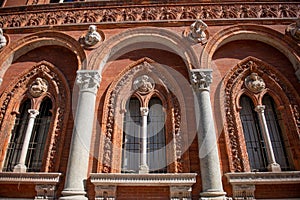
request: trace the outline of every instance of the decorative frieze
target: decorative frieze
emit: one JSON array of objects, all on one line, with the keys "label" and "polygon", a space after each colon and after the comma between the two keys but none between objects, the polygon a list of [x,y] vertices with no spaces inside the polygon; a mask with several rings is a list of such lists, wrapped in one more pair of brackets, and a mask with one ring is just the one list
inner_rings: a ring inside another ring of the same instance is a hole
[{"label": "decorative frieze", "polygon": [[0,28],[47,26],[73,24],[89,24],[93,23],[106,24],[115,24],[125,22],[137,23],[142,22],[162,22],[194,20],[196,19],[209,20],[216,22],[225,20],[228,24],[232,18],[231,23],[236,23],[236,19],[244,20],[253,19],[264,19],[262,21],[278,19],[282,20],[285,19],[297,18],[300,14],[298,3],[278,3],[274,2],[262,3],[249,3],[245,2],[241,3],[228,3],[208,4],[202,3],[186,5],[151,5],[131,6],[113,7],[105,6],[99,2],[81,2],[80,6],[72,7],[64,5],[59,5],[48,7],[42,5],[29,7],[22,11],[18,11],[14,8],[10,8],[2,9],[0,13]]}]

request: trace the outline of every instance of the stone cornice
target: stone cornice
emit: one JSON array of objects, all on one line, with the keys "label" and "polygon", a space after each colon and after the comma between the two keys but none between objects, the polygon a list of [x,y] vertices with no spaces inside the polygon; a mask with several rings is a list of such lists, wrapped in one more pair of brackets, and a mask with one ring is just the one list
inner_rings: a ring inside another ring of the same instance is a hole
[{"label": "stone cornice", "polygon": [[191,22],[197,19],[203,19],[208,25],[212,24],[216,25],[221,24],[235,24],[238,22],[245,22],[268,23],[272,24],[277,23],[288,23],[300,16],[300,7],[298,2],[247,2],[205,3],[167,4],[163,5],[159,4],[145,5],[124,5],[120,6],[112,5],[104,5],[100,2],[79,2],[81,3],[67,4],[37,5],[33,6],[9,7],[0,9],[0,27],[7,29],[42,27],[53,27],[60,26],[98,24],[105,25],[124,24],[128,25],[133,24],[170,23],[175,26],[184,22]]},{"label": "stone cornice", "polygon": [[54,185],[58,183],[61,175],[61,173],[41,173],[43,172],[37,173],[29,173],[31,172],[24,173],[4,172],[0,172],[0,184],[21,184],[19,183],[26,184],[52,184]]},{"label": "stone cornice", "polygon": [[229,183],[233,185],[244,185],[251,184],[249,185],[269,184],[291,184],[300,183],[300,171],[290,171],[288,172],[254,172],[234,173],[229,173],[225,174],[227,178]]},{"label": "stone cornice", "polygon": [[128,186],[192,186],[195,182],[196,184],[196,174],[192,173],[164,174],[132,174],[110,173],[93,173],[89,175],[91,176],[91,182],[95,185],[112,185],[123,186],[121,185]]}]

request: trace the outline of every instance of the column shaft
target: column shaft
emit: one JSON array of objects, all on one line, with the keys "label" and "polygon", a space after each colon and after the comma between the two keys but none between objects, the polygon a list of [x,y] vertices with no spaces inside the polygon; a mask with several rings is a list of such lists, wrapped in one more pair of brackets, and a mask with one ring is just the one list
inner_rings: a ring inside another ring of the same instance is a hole
[{"label": "column shaft", "polygon": [[70,152],[68,162],[68,167],[66,176],[65,187],[62,193],[64,197],[59,198],[61,199],[87,199],[85,190],[85,184],[87,177],[89,163],[91,140],[93,128],[94,117],[95,111],[96,93],[99,86],[100,77],[97,71],[87,71],[84,70],[77,72],[77,83],[80,88],[79,97],[75,117],[72,139],[70,148]]},{"label": "column shaft", "polygon": [[27,168],[25,164],[30,141],[35,120],[36,117],[39,113],[39,111],[33,109],[29,109],[28,111],[29,115],[29,119],[26,131],[25,136],[22,147],[20,158],[18,163],[14,168],[14,172],[26,172]]},{"label": "column shaft", "polygon": [[211,199],[217,200],[226,198],[223,189],[221,177],[220,162],[218,152],[218,148],[213,115],[210,98],[209,86],[211,83],[211,70],[193,70],[191,76],[191,81],[193,85],[195,91],[197,95],[195,106],[199,106],[199,113],[195,113],[198,118],[198,143],[199,147],[200,167],[201,171],[202,187],[203,191],[201,194],[201,198],[206,200]]},{"label": "column shaft", "polygon": [[269,133],[265,117],[264,113],[265,107],[264,105],[260,105],[256,107],[255,110],[258,114],[260,126],[262,130],[262,133],[264,141],[265,142],[268,159],[268,167],[269,171],[281,171],[279,164],[276,163],[275,155],[274,154],[272,144]]},{"label": "column shaft", "polygon": [[141,107],[140,109],[142,117],[141,137],[142,139],[142,150],[141,161],[140,166],[139,173],[147,173],[149,172],[149,168],[147,164],[147,119],[148,113],[149,111],[147,107]]}]

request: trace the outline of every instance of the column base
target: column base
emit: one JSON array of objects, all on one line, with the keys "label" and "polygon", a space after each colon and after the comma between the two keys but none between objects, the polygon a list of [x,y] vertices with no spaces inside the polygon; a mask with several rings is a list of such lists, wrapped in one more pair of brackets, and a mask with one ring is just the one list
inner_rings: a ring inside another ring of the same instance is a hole
[{"label": "column base", "polygon": [[226,192],[220,191],[208,191],[206,192],[200,193],[201,198],[199,199],[204,200],[226,200],[231,199],[225,196],[226,194]]},{"label": "column base", "polygon": [[268,171],[273,172],[281,172],[281,168],[279,164],[275,163],[271,163],[273,164],[269,164],[267,167]]},{"label": "column base", "polygon": [[27,171],[27,167],[23,164],[18,164],[14,167],[13,172],[25,173]]},{"label": "column base", "polygon": [[66,189],[68,190],[63,190],[62,193],[63,196],[58,199],[60,200],[87,200],[89,199],[85,196],[86,194],[86,192],[78,189]]}]

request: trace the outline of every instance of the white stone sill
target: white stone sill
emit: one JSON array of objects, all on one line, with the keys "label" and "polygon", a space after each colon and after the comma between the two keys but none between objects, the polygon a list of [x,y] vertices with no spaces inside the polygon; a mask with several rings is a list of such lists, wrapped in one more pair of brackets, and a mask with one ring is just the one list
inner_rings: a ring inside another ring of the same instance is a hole
[{"label": "white stone sill", "polygon": [[285,172],[248,172],[228,173],[224,175],[227,177],[229,183],[234,184],[250,184],[254,185],[265,184],[291,184],[300,183],[300,171],[287,171]]},{"label": "white stone sill", "polygon": [[133,174],[111,173],[92,173],[90,174],[91,178],[91,182],[95,185],[99,185],[122,186],[192,186],[195,182],[196,184],[196,174],[194,173],[180,173],[154,174]]},{"label": "white stone sill", "polygon": [[37,172],[28,172],[24,173],[14,172],[0,172],[0,184],[18,184],[22,183],[23,184],[50,184],[54,185],[58,183],[61,175],[61,173],[57,173]]}]

